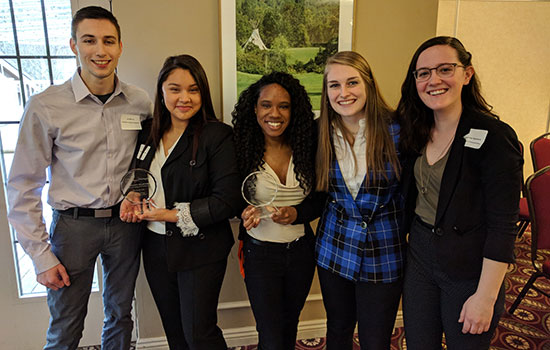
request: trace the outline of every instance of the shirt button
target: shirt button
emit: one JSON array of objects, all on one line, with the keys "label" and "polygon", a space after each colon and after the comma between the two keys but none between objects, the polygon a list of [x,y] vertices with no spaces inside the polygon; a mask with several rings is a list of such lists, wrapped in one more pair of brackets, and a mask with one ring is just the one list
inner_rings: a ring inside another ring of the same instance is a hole
[{"label": "shirt button", "polygon": [[166,232],[166,236],[171,237],[173,234],[172,230],[167,230]]},{"label": "shirt button", "polygon": [[367,228],[367,224],[364,220],[363,222],[361,222],[360,226],[362,227],[360,228],[366,229]]}]

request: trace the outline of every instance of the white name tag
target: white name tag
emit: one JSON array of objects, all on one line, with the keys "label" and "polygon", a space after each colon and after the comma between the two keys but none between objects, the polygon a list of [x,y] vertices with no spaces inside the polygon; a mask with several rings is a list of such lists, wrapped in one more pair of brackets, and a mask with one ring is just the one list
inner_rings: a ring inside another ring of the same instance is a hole
[{"label": "white name tag", "polygon": [[485,140],[488,133],[488,131],[487,130],[475,129],[472,128],[468,134],[464,136],[465,140],[466,140],[465,145],[465,147],[467,147],[475,149],[479,149],[483,144]]},{"label": "white name tag", "polygon": [[142,130],[141,126],[140,117],[139,115],[126,114],[122,114],[121,117],[121,126],[122,130]]}]

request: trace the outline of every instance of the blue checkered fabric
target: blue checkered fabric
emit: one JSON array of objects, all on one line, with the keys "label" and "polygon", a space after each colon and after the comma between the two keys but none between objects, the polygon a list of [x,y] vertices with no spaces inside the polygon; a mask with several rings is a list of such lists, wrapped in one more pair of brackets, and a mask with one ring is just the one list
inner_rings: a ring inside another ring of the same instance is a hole
[{"label": "blue checkered fabric", "polygon": [[[399,189],[399,183],[389,164],[386,165],[387,180],[382,177],[375,186],[366,187],[364,182],[354,200],[345,183],[337,160],[335,160],[330,170],[329,177],[329,193],[331,197],[321,217],[318,227],[316,247],[317,265],[352,281],[389,283],[397,280],[402,276],[405,256],[405,239],[399,235],[399,225],[401,220],[404,201]],[[393,124],[388,128],[396,146],[399,138],[399,125]],[[374,174],[370,173],[370,181],[371,185]]]}]

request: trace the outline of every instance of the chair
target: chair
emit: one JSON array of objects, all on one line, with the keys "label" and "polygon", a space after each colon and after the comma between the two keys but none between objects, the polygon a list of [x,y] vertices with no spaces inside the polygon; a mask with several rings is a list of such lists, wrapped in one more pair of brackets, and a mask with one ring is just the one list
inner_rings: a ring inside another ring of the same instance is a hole
[{"label": "chair", "polygon": [[541,290],[534,285],[535,281],[542,276],[550,282],[550,257],[539,254],[539,250],[544,249],[550,249],[550,209],[550,166],[546,166],[529,177],[526,184],[528,205],[531,218],[531,260],[535,271],[523,288],[509,310],[509,314],[513,314],[523,298],[531,288],[550,298],[550,294]]},{"label": "chair", "polygon": [[550,165],[550,133],[546,133],[534,139],[530,144],[530,148],[533,165],[534,172],[538,171],[546,166]]},{"label": "chair", "polygon": [[[517,238],[521,238],[521,237],[529,225],[530,223],[530,219],[528,207],[527,202],[525,195],[525,184],[523,174],[523,168],[522,171],[522,185],[521,192],[522,196],[519,203],[519,210],[518,221],[516,225],[517,229]],[[524,150],[523,143],[518,140],[522,158],[524,158]]]}]

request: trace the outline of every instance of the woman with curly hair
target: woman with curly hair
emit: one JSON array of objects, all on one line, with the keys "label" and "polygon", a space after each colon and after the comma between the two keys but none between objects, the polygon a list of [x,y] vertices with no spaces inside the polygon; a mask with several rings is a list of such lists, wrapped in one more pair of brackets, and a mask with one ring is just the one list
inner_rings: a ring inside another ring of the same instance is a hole
[{"label": "woman with curly hair", "polygon": [[400,169],[396,147],[399,136],[399,128],[393,119],[392,111],[382,97],[367,61],[356,52],[344,51],[336,54],[327,60],[323,81],[316,170],[318,191],[328,191],[330,197],[318,225],[316,251],[319,277],[327,316],[327,350],[351,350],[353,333],[357,322],[361,349],[389,349],[393,329],[402,288],[405,240],[400,234],[400,220],[403,202],[398,181]]},{"label": "woman with curly hair", "polygon": [[503,281],[508,264],[512,262],[521,184],[522,157],[516,135],[512,128],[499,120],[481,94],[479,81],[472,64],[472,56],[457,38],[442,36],[427,40],[414,52],[403,86],[398,111],[402,126],[401,150],[404,155],[403,180],[407,204],[404,229],[409,233],[409,254],[403,294],[404,323],[408,349],[440,350],[443,332],[449,349],[474,350],[488,349],[494,331],[502,314],[505,298]]},{"label": "woman with curly hair", "polygon": [[[319,216],[319,200],[313,190],[315,175],[314,163],[316,131],[312,109],[309,98],[303,86],[289,74],[274,72],[263,77],[242,92],[233,112],[234,137],[237,155],[237,162],[243,178],[256,170],[271,175],[277,182],[278,191],[273,204],[278,209],[267,218],[260,219],[256,208],[249,206],[243,210],[240,237],[243,243],[245,283],[257,325],[259,336],[259,350],[289,350],[295,347],[298,321],[312,282],[315,267],[313,251],[314,237],[309,222]],[[269,187],[268,180],[260,175],[256,187]]]}]

